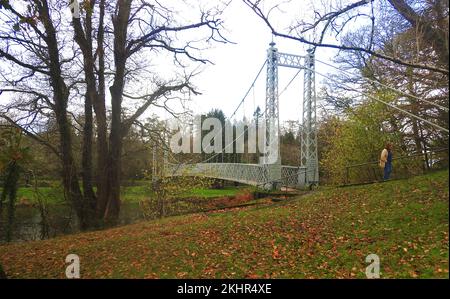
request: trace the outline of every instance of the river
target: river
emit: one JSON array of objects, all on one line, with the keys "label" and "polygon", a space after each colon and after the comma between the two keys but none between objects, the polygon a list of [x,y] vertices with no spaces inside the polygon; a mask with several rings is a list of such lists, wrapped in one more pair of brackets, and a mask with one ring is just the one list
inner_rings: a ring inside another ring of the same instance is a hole
[{"label": "river", "polygon": [[[43,237],[44,229],[42,223],[41,215],[38,209],[32,206],[17,206],[16,209],[11,242],[19,242],[52,238],[57,236],[79,232],[78,220],[73,210],[69,205],[63,204],[49,205],[48,212],[49,223],[47,235]],[[134,223],[145,218],[144,217],[138,202],[127,202],[122,204],[118,225],[124,225]],[[6,207],[4,208],[0,224],[0,242],[6,242],[5,226],[6,216]]]}]

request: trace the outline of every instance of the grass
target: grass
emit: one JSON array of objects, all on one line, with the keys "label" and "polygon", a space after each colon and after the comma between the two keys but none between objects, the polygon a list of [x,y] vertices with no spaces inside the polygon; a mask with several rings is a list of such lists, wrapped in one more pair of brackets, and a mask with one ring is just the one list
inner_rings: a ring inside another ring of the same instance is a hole
[{"label": "grass", "polygon": [[[219,197],[234,196],[243,189],[240,187],[226,187],[222,189],[209,189],[205,188],[199,189],[195,189],[181,196],[188,198],[192,197],[197,198],[204,198],[206,199]],[[122,187],[121,194],[121,200],[124,202],[138,202],[151,196],[150,183],[134,186]],[[63,192],[61,188],[45,187],[39,187],[38,190],[40,193],[42,198],[44,198],[48,204],[53,204],[64,203]],[[17,196],[19,203],[24,200],[25,200],[31,203],[35,202],[34,187],[20,187]],[[0,194],[2,189],[0,187]]]},{"label": "grass", "polygon": [[244,188],[234,187],[225,187],[222,189],[195,189],[187,193],[183,196],[190,197],[210,198],[219,197],[225,197],[229,196],[231,197],[236,195],[239,191],[243,189]]},{"label": "grass", "polygon": [[[222,189],[214,189],[200,188],[194,189],[182,195],[181,198],[205,198],[205,199],[230,196],[231,197],[236,195],[243,188],[235,187],[226,187]],[[138,202],[144,199],[149,197],[151,193],[149,186],[134,186],[130,187],[123,187],[121,194],[121,199],[126,202]]]},{"label": "grass", "polygon": [[[51,204],[55,204],[64,203],[63,192],[61,188],[51,187],[37,187],[38,191],[42,199],[44,199],[46,203]],[[19,203],[25,200],[33,204],[36,200],[34,187],[22,187],[18,189],[17,196]],[[1,187],[0,190],[1,193]]]},{"label": "grass", "polygon": [[376,253],[380,258],[381,278],[448,278],[449,261],[448,172],[440,172],[410,179],[376,184],[322,190],[300,198],[270,205],[203,214],[173,217],[116,228],[105,231],[92,232],[60,237],[50,240],[0,246],[0,262],[8,276],[15,278],[64,278],[66,254],[75,253],[81,258],[81,278],[321,278],[365,278],[366,256]]}]

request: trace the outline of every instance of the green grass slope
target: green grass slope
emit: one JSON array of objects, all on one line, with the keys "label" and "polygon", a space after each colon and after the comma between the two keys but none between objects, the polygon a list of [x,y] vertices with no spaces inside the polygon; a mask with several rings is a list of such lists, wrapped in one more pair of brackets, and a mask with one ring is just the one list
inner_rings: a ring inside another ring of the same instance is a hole
[{"label": "green grass slope", "polygon": [[168,218],[162,220],[147,222],[96,232],[92,232],[62,237],[50,240],[0,246],[0,262],[9,277],[26,278],[65,278],[65,256],[74,252],[81,258],[81,278],[319,278],[365,278],[366,256],[375,253],[380,257],[381,278],[448,278],[449,215],[448,172],[439,172],[406,180],[354,187],[329,189],[296,199],[267,206]]}]

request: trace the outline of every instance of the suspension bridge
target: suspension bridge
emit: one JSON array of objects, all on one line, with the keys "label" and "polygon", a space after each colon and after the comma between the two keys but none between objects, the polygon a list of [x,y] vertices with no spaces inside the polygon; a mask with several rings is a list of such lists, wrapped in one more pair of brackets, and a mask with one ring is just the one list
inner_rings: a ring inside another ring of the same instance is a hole
[{"label": "suspension bridge", "polygon": [[[272,42],[267,52],[267,58],[248,91],[230,118],[234,116],[245,100],[265,66],[267,71],[266,80],[266,92],[264,116],[266,122],[274,122],[277,129],[275,134],[266,133],[265,147],[264,154],[260,159],[259,164],[233,163],[209,163],[213,158],[221,154],[217,153],[212,157],[198,163],[169,163],[165,157],[163,176],[167,177],[186,176],[200,176],[236,182],[271,189],[278,189],[282,187],[297,188],[311,187],[319,183],[317,124],[316,73],[329,80],[338,83],[333,77],[316,71],[316,61],[314,48],[308,49],[306,55],[297,55],[279,52],[274,42]],[[303,73],[303,94],[302,101],[303,109],[301,123],[299,156],[300,154],[300,165],[296,166],[281,165],[280,146],[280,117],[279,110],[280,104],[279,97],[302,71]],[[346,85],[345,87],[379,102],[391,108],[399,111],[448,133],[448,129],[442,127],[430,121],[392,104],[366,94],[351,86]],[[286,87],[279,93],[279,71],[280,67],[297,69],[298,71]],[[448,112],[448,108],[408,94],[378,82],[372,81],[405,96],[426,102]],[[247,132],[244,132],[223,148],[221,153]],[[333,67],[342,72],[349,73],[327,63],[318,61],[328,66]],[[268,163],[267,157],[275,155],[276,159]]]}]

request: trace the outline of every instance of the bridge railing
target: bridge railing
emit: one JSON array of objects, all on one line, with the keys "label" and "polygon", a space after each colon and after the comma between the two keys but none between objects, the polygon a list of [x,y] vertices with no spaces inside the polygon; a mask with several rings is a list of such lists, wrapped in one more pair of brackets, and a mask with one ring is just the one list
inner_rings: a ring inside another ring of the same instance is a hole
[{"label": "bridge railing", "polygon": [[261,165],[255,164],[224,163],[223,163],[200,163],[196,164],[168,164],[166,174],[168,176],[190,176],[201,175],[207,177],[239,182],[244,184],[255,185],[261,184],[265,181],[264,169]]},{"label": "bridge railing", "polygon": [[293,188],[302,187],[306,184],[305,183],[306,168],[304,167],[282,166],[281,170],[282,184],[285,187],[289,187]]},{"label": "bridge railing", "polygon": [[[222,163],[200,163],[196,164],[166,164],[165,176],[201,176],[237,182],[255,186],[263,186],[268,183],[272,183],[267,181],[267,170],[264,165],[258,164],[223,163]],[[304,186],[306,172],[304,167],[281,166],[281,182],[282,186],[296,188]]]},{"label": "bridge railing", "polygon": [[[429,171],[448,168],[448,149],[446,148],[430,150],[422,153],[416,153],[397,157],[393,159],[393,170],[391,174],[391,179],[401,179],[425,173]],[[355,164],[346,166],[345,171],[345,178],[344,185],[375,182],[383,180],[383,170],[379,166],[379,161],[372,161],[370,162]]]}]

